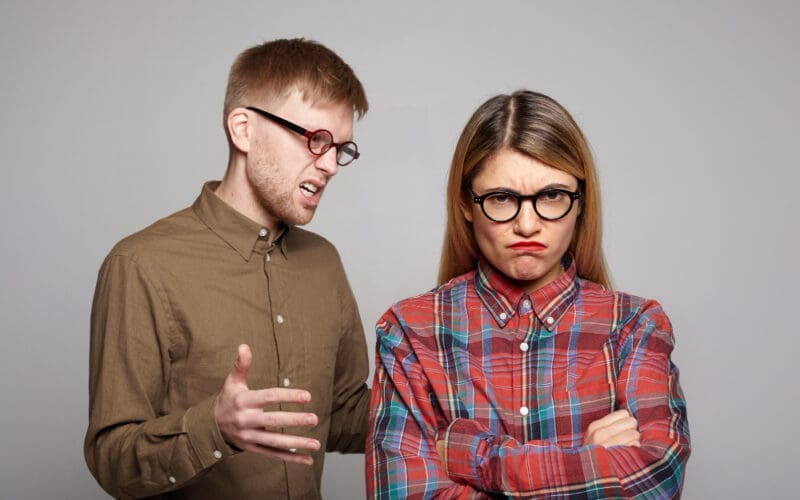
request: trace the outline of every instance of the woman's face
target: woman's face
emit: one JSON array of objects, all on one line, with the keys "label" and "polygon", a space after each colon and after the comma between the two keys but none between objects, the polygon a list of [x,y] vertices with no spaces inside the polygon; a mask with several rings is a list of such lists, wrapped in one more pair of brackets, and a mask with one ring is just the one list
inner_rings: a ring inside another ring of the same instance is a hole
[{"label": "woman's face", "polygon": [[[479,204],[471,203],[462,207],[463,216],[471,222],[476,240],[482,255],[497,269],[516,282],[528,293],[539,289],[563,273],[559,262],[568,249],[574,233],[577,218],[580,212],[580,205],[578,199],[568,214],[559,220],[551,221],[540,218],[535,211],[530,200],[524,200],[515,218],[507,222],[498,223],[487,218],[483,213]],[[523,195],[535,194],[545,189],[559,188],[574,192],[578,187],[578,180],[568,173],[548,166],[518,152],[504,149],[495,154],[485,162],[481,171],[472,181],[472,191],[479,196],[492,191],[510,191]]]}]

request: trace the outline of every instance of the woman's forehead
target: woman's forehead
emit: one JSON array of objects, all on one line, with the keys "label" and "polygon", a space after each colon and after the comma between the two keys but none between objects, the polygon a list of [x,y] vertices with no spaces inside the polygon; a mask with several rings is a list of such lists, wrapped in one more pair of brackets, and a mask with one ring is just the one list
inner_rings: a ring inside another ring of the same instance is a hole
[{"label": "woman's forehead", "polygon": [[502,150],[486,160],[480,171],[473,180],[473,186],[479,185],[486,188],[497,187],[505,187],[523,189],[534,189],[553,184],[559,184],[570,187],[577,187],[578,181],[573,175],[545,164],[531,157],[515,151]]}]

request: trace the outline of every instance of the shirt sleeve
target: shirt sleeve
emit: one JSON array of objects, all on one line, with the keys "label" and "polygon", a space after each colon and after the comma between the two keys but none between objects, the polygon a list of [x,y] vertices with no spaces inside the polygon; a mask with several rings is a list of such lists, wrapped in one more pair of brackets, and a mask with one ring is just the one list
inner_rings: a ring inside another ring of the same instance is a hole
[{"label": "shirt sleeve", "polygon": [[[641,447],[619,446],[607,448],[600,446],[584,446],[576,448],[561,448],[546,441],[519,442],[509,436],[492,434],[478,422],[465,419],[454,419],[443,434],[446,445],[446,471],[451,480],[485,491],[520,496],[607,498],[620,497],[674,498],[680,496],[685,465],[690,453],[689,434],[685,403],[678,381],[678,371],[669,358],[674,344],[670,323],[657,304],[651,302],[649,307],[623,328],[619,337],[619,372],[617,380],[617,403],[620,408],[627,408],[638,421],[641,440]],[[584,432],[590,422],[583,422]]]},{"label": "shirt sleeve", "polygon": [[89,424],[84,445],[85,458],[90,470],[103,488],[113,496],[123,498],[149,496],[180,488],[191,482],[224,458],[235,453],[224,441],[213,417],[214,397],[208,398],[182,412],[163,414],[162,405],[170,379],[169,335],[172,318],[163,288],[133,259],[119,254],[107,257],[100,271],[92,307],[89,386]]},{"label": "shirt sleeve", "polygon": [[396,317],[389,311],[377,325],[376,369],[372,390],[371,407],[366,468],[367,497],[381,499],[430,498],[485,498],[485,494],[476,490],[470,485],[456,483],[448,477],[436,449],[436,430],[445,424],[446,418],[432,393],[432,388]]},{"label": "shirt sleeve", "polygon": [[339,296],[341,301],[342,321],[342,330],[339,343],[335,369],[332,405],[331,422],[326,451],[338,451],[344,453],[363,453],[366,439],[370,397],[370,391],[365,382],[369,374],[369,365],[365,335],[356,302],[343,270],[342,271]]}]

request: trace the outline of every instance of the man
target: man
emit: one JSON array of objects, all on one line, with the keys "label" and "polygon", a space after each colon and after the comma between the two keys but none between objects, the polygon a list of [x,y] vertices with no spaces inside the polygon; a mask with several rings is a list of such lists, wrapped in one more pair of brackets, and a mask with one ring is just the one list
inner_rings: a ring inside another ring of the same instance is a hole
[{"label": "man", "polygon": [[363,452],[369,401],[366,343],[357,308],[335,247],[319,236],[294,226],[309,223],[331,178],[360,155],[352,140],[354,113],[362,117],[369,107],[362,86],[348,65],[329,49],[315,42],[299,39],[271,41],[242,52],[231,68],[224,106],[224,124],[230,147],[228,167],[222,182],[208,182],[193,205],[119,242],[105,260],[99,274],[91,318],[90,407],[84,457],[102,488],[117,497],[164,496],[178,498],[319,498],[324,451]]}]

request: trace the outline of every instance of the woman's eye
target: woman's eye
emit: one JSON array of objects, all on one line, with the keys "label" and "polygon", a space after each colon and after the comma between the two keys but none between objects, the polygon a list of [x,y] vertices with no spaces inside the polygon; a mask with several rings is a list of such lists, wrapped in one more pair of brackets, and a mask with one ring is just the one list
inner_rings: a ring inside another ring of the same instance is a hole
[{"label": "woman's eye", "polygon": [[539,198],[545,202],[550,203],[557,203],[564,200],[566,196],[563,192],[555,190],[551,191],[545,191],[540,193]]},{"label": "woman's eye", "polygon": [[497,193],[499,194],[494,194],[488,197],[486,200],[495,205],[500,205],[509,204],[513,203],[514,199],[512,196],[504,193]]}]

